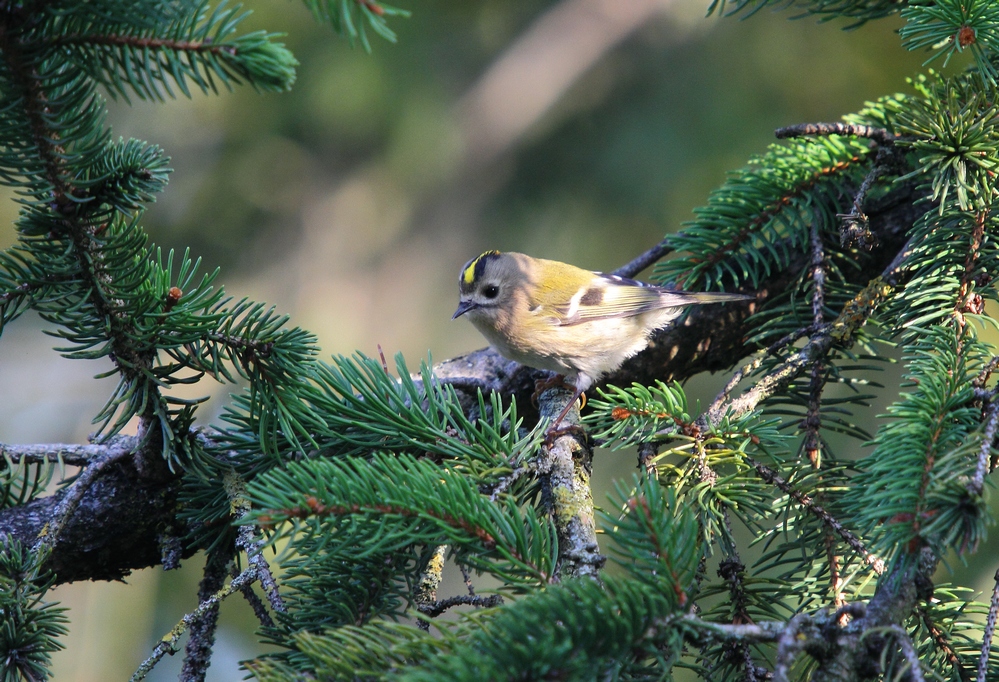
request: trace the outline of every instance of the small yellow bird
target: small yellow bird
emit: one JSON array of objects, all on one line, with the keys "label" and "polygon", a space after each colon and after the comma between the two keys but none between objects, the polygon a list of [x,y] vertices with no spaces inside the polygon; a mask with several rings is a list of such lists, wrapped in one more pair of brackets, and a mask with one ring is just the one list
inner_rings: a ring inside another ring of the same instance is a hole
[{"label": "small yellow bird", "polygon": [[552,433],[578,398],[602,376],[617,369],[626,359],[645,349],[652,333],[679,317],[684,306],[699,304],[749,300],[754,297],[740,294],[676,291],[612,275],[589,271],[561,262],[536,258],[513,252],[488,251],[468,262],[462,269],[459,278],[460,301],[452,319],[465,315],[502,356],[530,367],[560,373],[575,387],[575,395],[548,430]]}]

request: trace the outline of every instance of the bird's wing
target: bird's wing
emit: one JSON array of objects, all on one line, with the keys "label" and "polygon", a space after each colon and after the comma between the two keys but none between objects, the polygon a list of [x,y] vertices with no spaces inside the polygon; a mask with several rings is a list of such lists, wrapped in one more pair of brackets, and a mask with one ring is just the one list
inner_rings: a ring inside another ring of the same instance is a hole
[{"label": "bird's wing", "polygon": [[737,294],[676,291],[613,275],[596,272],[593,280],[585,287],[576,292],[565,306],[559,306],[560,325],[567,326],[601,319],[636,316],[648,312],[665,308],[681,307],[701,303],[711,303],[727,301],[746,300],[753,297]]}]

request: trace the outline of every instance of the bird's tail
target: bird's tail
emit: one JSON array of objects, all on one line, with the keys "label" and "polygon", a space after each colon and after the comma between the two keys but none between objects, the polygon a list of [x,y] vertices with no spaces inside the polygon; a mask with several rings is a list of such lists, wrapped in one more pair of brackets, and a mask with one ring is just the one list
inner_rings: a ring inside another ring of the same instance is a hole
[{"label": "bird's tail", "polygon": [[664,302],[670,306],[685,306],[689,305],[754,300],[756,296],[750,295],[733,293],[717,292],[697,292],[675,291],[664,291],[663,296]]}]

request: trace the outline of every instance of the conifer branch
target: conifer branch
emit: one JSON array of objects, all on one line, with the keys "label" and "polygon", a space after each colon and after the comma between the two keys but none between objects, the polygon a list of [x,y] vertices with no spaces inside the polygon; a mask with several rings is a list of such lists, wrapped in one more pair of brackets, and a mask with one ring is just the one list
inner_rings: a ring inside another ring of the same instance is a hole
[{"label": "conifer branch", "polygon": [[[825,382],[823,356],[819,356],[813,363],[810,380],[808,407],[801,425],[805,432],[804,450],[813,466],[818,469],[821,465],[821,446],[819,434],[821,426],[821,397]],[[825,255],[819,225],[818,216],[811,225],[810,235],[812,258],[811,264],[813,285],[812,298],[813,328],[820,328],[824,323],[825,287]]]},{"label": "conifer branch", "polygon": [[985,427],[980,448],[975,473],[967,485],[968,495],[977,496],[982,494],[984,487],[984,479],[990,468],[993,446],[999,424],[999,401],[993,397],[985,411],[984,419]]},{"label": "conifer branch", "polygon": [[[180,682],[203,682],[210,664],[219,614],[219,604],[216,603],[190,622],[190,634],[185,649],[185,654],[179,678]],[[199,603],[205,602],[224,587],[230,551],[218,547],[215,551],[209,553],[198,592]]]},{"label": "conifer branch", "polygon": [[992,593],[988,615],[983,635],[981,650],[977,667],[977,675],[976,682],[987,682],[987,678],[988,664],[999,611],[999,570],[997,570],[994,576],[995,585]]},{"label": "conifer branch", "polygon": [[502,605],[505,601],[501,595],[495,594],[487,597],[470,595],[458,595],[417,607],[420,612],[430,617],[436,617],[442,614],[451,608],[461,605],[469,605],[478,608],[490,608]]},{"label": "conifer branch", "polygon": [[972,682],[967,672],[962,664],[958,655],[954,648],[947,639],[945,634],[937,624],[933,622],[926,610],[924,606],[917,606],[916,611],[933,639],[935,645],[942,651],[955,672],[956,672],[961,682]]},{"label": "conifer branch", "polygon": [[88,463],[62,497],[53,510],[51,519],[40,531],[32,550],[35,554],[48,555],[59,540],[63,530],[83,497],[94,481],[99,476],[110,466],[136,452],[130,442],[124,446],[112,447]]},{"label": "conifer branch", "polygon": [[818,505],[807,495],[797,490],[774,470],[759,462],[746,458],[750,465],[754,467],[762,479],[775,486],[803,507],[822,522],[828,529],[835,533],[861,557],[873,569],[876,574],[881,575],[885,569],[884,561],[867,550],[859,538],[846,528],[822,507]]},{"label": "conifer branch", "polygon": [[925,682],[925,678],[922,671],[919,658],[911,639],[905,629],[896,624],[892,624],[885,627],[886,631],[894,635],[897,642],[908,664],[908,672],[913,682]]},{"label": "conifer branch", "polygon": [[645,252],[641,254],[628,263],[618,268],[611,272],[612,275],[628,278],[634,278],[641,272],[673,252],[668,240],[663,240]]},{"label": "conifer branch", "polygon": [[848,346],[855,332],[863,326],[877,307],[895,288],[889,281],[896,276],[899,265],[894,259],[880,276],[870,281],[867,286],[845,305],[836,320],[814,332],[805,346],[790,356],[780,365],[759,380],[738,398],[726,401],[716,400],[700,420],[705,428],[709,424],[717,424],[727,414],[738,417],[749,413],[761,402],[783,390],[789,385],[810,365],[826,354],[835,345]]},{"label": "conifer branch", "polygon": [[256,616],[262,627],[267,628],[272,628],[275,624],[263,601],[253,590],[251,585],[244,585],[240,591]]},{"label": "conifer branch", "polygon": [[[178,480],[169,478],[140,479],[132,466],[114,467],[102,486],[86,496],[71,524],[72,545],[60,542],[55,547],[49,561],[59,581],[118,578],[130,569],[160,564],[162,558],[159,541],[164,528],[175,524],[175,502],[179,489]],[[654,345],[628,362],[605,382],[619,385],[685,378],[702,371],[723,369],[750,352],[745,341],[748,306],[704,306],[691,311],[683,328],[667,328],[656,336]],[[531,373],[505,359],[491,349],[483,349],[435,365],[434,376],[445,381],[451,377],[471,377],[523,404],[522,414],[531,415],[529,396],[535,391]],[[872,254],[872,264],[884,263],[873,272],[866,268],[851,275],[857,278],[871,277],[884,269],[889,283],[898,282],[897,269],[907,252],[904,236],[920,211],[912,206],[912,191],[903,187],[895,198],[880,202],[871,219],[879,244]],[[53,505],[66,493],[61,492],[54,496],[0,511],[0,532],[30,545],[51,514]],[[783,271],[776,271],[760,285],[761,299],[788,286],[808,262],[802,258]],[[123,437],[114,437],[105,444],[70,446],[80,463],[112,448]],[[64,445],[32,445],[32,460],[55,459]],[[459,398],[471,408],[481,384],[477,383],[469,393],[458,388]],[[815,330],[805,328],[772,345],[783,347],[802,334],[813,334]],[[847,317],[863,315],[864,298]],[[104,548],[98,553],[74,548]],[[157,442],[149,442],[149,450],[157,451]],[[853,327],[844,318],[844,333]],[[186,547],[183,554],[188,555],[194,548]]]},{"label": "conifer branch", "polygon": [[216,55],[235,55],[237,51],[236,46],[216,43],[210,38],[203,40],[183,40],[172,38],[162,38],[115,34],[74,34],[57,38],[53,42],[57,45],[102,45],[135,48],[141,50],[155,50],[166,49],[179,52],[204,52]]},{"label": "conifer branch", "polygon": [[264,543],[260,536],[258,525],[245,522],[252,506],[246,495],[245,481],[234,471],[230,470],[224,476],[223,483],[233,513],[237,522],[244,522],[238,529],[236,540],[236,548],[246,554],[248,563],[256,568],[261,585],[272,609],[280,614],[286,611],[285,604],[264,554]]},{"label": "conifer branch", "polygon": [[[447,609],[436,610],[438,603],[437,592],[443,577],[443,569],[448,545],[442,544],[435,547],[428,558],[415,589],[415,593],[413,599],[419,612],[431,617],[435,617]],[[429,631],[429,622],[421,620],[416,624],[425,631]]]},{"label": "conifer branch", "polygon": [[787,139],[806,136],[844,135],[871,139],[883,145],[892,145],[898,137],[887,129],[859,124],[852,124],[841,122],[833,122],[831,123],[806,123],[778,128],[775,132],[775,136],[779,139]]},{"label": "conifer branch", "polygon": [[[746,225],[724,243],[719,244],[706,256],[689,256],[686,260],[692,266],[709,267],[719,263],[767,225],[776,216],[798,198],[805,195],[824,179],[842,174],[852,167],[864,161],[868,154],[856,154],[848,158],[818,169],[768,206],[763,207]],[[681,276],[679,283],[685,281]],[[675,238],[670,242],[676,242]]]},{"label": "conifer branch", "polygon": [[963,327],[965,323],[964,318],[965,313],[980,315],[984,310],[984,298],[979,294],[973,294],[971,288],[972,282],[977,278],[978,262],[985,236],[985,224],[988,217],[988,211],[979,211],[975,216],[974,222],[969,239],[970,243],[966,255],[954,306],[954,316]]},{"label": "conifer branch", "polygon": [[[753,619],[748,612],[748,602],[744,582],[745,567],[737,553],[734,552],[720,562],[717,572],[719,576],[728,583],[729,601],[733,624],[753,623]],[[758,680],[757,669],[749,644],[744,641],[737,642],[728,655],[739,658],[739,663],[743,668],[747,682],[754,682]],[[726,522],[728,517],[726,513]]]},{"label": "conifer branch", "polygon": [[53,118],[44,84],[37,75],[34,65],[24,60],[22,52],[6,26],[0,25],[0,47],[17,89],[24,115],[32,132],[33,142],[42,161],[51,197],[36,197],[48,205],[52,213],[48,218],[54,231],[57,226],[73,245],[73,254],[87,294],[87,300],[99,318],[105,321],[107,337],[112,351],[107,355],[127,383],[143,382],[146,398],[140,418],[149,424],[157,413],[166,414],[168,410],[154,382],[143,376],[152,366],[154,352],[148,349],[137,351],[134,339],[142,337],[120,299],[108,291],[112,278],[106,265],[106,253],[97,237],[107,224],[94,225],[89,218],[91,213],[102,210],[101,202],[82,203],[69,179],[73,169],[67,167],[67,156],[59,131],[49,124]]},{"label": "conifer branch", "polygon": [[62,463],[66,465],[83,467],[95,459],[108,452],[109,444],[6,444],[0,443],[0,458],[6,459],[15,464]]},{"label": "conifer branch", "polygon": [[[599,551],[596,535],[596,526],[590,479],[592,471],[592,452],[579,421],[579,409],[574,405],[563,420],[558,437],[549,445],[544,445],[538,466],[554,520],[558,540],[559,556],[558,576],[563,580],[576,577],[596,578],[606,559]],[[553,420],[573,397],[573,392],[562,386],[556,385],[542,390],[539,396],[539,407],[542,419]]]},{"label": "conifer branch", "polygon": [[183,634],[187,630],[205,614],[214,609],[227,597],[256,581],[258,576],[255,567],[249,567],[230,581],[230,583],[199,603],[197,608],[184,616],[167,635],[162,638],[154,648],[152,654],[143,662],[132,676],[129,682],[141,682],[165,654],[175,653],[177,644]]}]

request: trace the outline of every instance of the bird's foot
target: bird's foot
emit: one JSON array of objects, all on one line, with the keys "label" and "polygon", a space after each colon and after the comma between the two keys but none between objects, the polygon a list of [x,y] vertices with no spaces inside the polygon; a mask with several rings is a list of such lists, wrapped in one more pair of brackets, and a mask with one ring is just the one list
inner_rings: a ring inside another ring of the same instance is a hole
[{"label": "bird's foot", "polygon": [[[577,387],[566,380],[566,376],[557,374],[544,379],[540,379],[535,382],[535,390],[531,397],[531,403],[537,409],[540,395],[545,391],[552,388],[560,387],[575,392]],[[580,409],[586,406],[586,399],[585,394],[581,394],[580,399],[581,400]]]},{"label": "bird's foot", "polygon": [[572,434],[585,443],[588,437],[586,430],[581,425],[575,424],[573,425],[560,426],[554,425],[547,430],[545,436],[543,443],[544,447],[551,448],[557,439],[565,435]]}]

